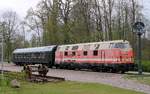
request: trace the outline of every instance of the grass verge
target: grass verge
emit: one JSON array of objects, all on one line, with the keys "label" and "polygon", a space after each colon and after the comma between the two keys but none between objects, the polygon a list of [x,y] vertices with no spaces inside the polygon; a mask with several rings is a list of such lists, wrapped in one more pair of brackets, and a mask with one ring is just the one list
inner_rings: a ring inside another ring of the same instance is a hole
[{"label": "grass verge", "polygon": [[12,79],[15,79],[13,78],[15,74],[19,76],[20,77],[15,76],[15,78],[17,77],[21,83],[21,88],[16,88],[18,89],[12,88],[9,86],[9,82],[7,85],[1,86],[0,92],[1,92],[0,94],[121,94],[119,93],[124,94],[145,94],[143,93],[137,92],[129,90],[118,88],[106,85],[100,84],[85,83],[73,82],[68,81],[64,82],[56,83],[45,83],[47,84],[38,83],[38,84],[26,82],[25,80],[21,79],[22,78],[21,75],[23,76],[22,74],[10,73],[9,74],[5,74],[5,81],[8,82]]},{"label": "grass verge", "polygon": [[124,78],[125,76],[125,79],[129,79],[132,80],[137,81],[144,84],[150,85],[150,75],[148,74],[139,75],[137,74],[125,74]]}]

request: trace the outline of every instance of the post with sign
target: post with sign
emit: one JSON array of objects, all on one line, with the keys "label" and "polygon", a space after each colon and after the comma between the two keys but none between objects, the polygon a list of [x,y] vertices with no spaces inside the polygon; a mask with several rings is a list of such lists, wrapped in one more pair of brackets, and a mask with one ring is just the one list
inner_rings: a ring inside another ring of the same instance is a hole
[{"label": "post with sign", "polygon": [[142,54],[141,56],[142,52],[141,51],[141,37],[143,34],[144,32],[145,34],[144,28],[145,26],[143,22],[137,22],[134,24],[134,28],[136,32],[137,36],[138,40],[137,38],[137,44],[138,42],[137,47],[137,58],[138,70],[138,74],[141,75],[142,75],[142,71],[141,60],[142,62],[141,58]]}]

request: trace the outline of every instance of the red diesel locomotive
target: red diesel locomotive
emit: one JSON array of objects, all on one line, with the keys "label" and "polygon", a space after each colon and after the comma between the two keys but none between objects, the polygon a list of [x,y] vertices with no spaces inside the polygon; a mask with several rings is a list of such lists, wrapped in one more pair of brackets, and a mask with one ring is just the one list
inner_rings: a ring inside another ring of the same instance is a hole
[{"label": "red diesel locomotive", "polygon": [[[55,66],[56,68],[73,69],[91,69],[95,71],[100,71],[119,72],[119,71],[123,73],[123,72],[131,70],[133,70],[134,66],[133,51],[128,41],[120,40],[117,40],[113,41],[96,42],[86,43],[75,44],[65,45],[57,45],[41,47],[27,48],[20,49],[16,49],[13,53],[13,62],[19,65],[28,64],[45,64],[51,67]],[[50,51],[49,49],[50,47]]]},{"label": "red diesel locomotive", "polygon": [[98,71],[108,71],[117,72],[119,71],[124,72],[129,70],[133,68],[134,63],[133,58],[133,51],[128,41],[118,40],[116,41],[96,42],[88,43],[75,44],[67,45],[62,45],[58,46],[56,51],[55,54],[55,66],[57,67],[64,68],[68,68],[72,69],[77,68],[85,68],[92,69]]}]

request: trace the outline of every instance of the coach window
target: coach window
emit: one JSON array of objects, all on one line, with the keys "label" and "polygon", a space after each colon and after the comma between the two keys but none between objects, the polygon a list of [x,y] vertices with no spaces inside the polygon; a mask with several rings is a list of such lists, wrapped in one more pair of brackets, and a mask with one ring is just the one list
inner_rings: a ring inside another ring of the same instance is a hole
[{"label": "coach window", "polygon": [[[17,57],[17,55],[15,53],[14,56],[15,60]],[[0,54],[0,56],[1,56],[1,55]]]},{"label": "coach window", "polygon": [[43,53],[42,56],[43,60],[45,57],[45,53]]},{"label": "coach window", "polygon": [[23,58],[25,59],[25,54],[23,54]]},{"label": "coach window", "polygon": [[64,55],[67,56],[68,56],[68,52],[65,52]]},{"label": "coach window", "polygon": [[86,52],[85,50],[83,53],[84,56],[87,56],[88,54],[87,50]]},{"label": "coach window", "polygon": [[20,55],[18,54],[17,56],[19,60],[20,56]]},{"label": "coach window", "polygon": [[94,50],[93,53],[94,56],[97,56],[98,55],[98,51],[96,50]]},{"label": "coach window", "polygon": [[38,58],[42,58],[39,56],[42,54],[38,53]]},{"label": "coach window", "polygon": [[34,53],[32,53],[31,56],[31,58],[34,58]]}]

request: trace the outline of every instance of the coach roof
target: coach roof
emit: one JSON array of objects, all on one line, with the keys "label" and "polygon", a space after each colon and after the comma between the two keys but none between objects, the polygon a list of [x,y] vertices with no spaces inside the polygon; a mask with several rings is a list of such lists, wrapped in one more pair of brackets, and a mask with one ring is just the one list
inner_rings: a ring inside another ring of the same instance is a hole
[{"label": "coach roof", "polygon": [[25,53],[38,52],[43,52],[52,51],[55,46],[56,48],[56,45],[51,45],[53,46],[47,46],[39,47],[27,48],[17,49],[12,52],[14,53]]}]

